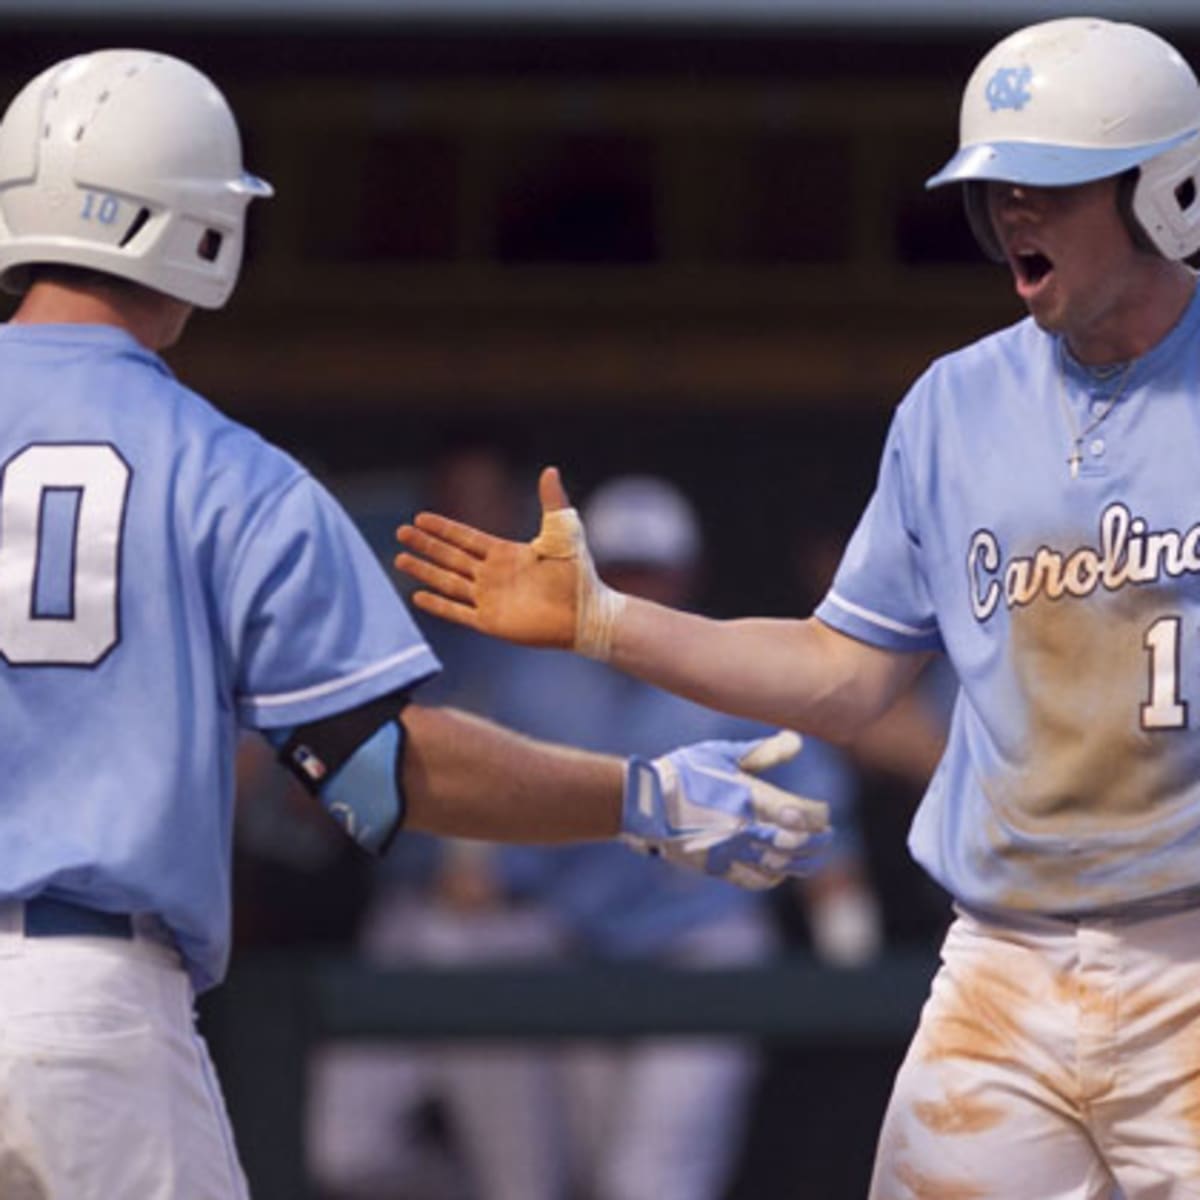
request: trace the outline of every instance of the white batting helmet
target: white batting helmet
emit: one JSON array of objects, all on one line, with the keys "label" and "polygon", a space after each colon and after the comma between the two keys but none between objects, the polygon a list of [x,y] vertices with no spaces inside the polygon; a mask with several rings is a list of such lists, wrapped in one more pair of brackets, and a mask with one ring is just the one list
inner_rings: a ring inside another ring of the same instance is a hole
[{"label": "white batting helmet", "polygon": [[1137,238],[1169,259],[1184,259],[1200,249],[1200,83],[1186,61],[1166,41],[1138,26],[1095,18],[1063,18],[1029,26],[1000,41],[980,62],[966,85],[961,106],[959,150],[925,186],[964,182],[971,226],[988,254],[1001,256],[978,184],[988,180],[1047,187],[1079,184],[1137,170],[1135,181],[1122,203]]},{"label": "white batting helmet", "polygon": [[676,487],[659,477],[632,475],[611,479],[595,490],[584,507],[583,516],[590,552],[598,565],[615,564],[656,568],[689,568],[695,564],[702,550],[699,521],[690,503]]},{"label": "white batting helmet", "polygon": [[0,287],[23,292],[31,263],[67,264],[120,276],[203,308],[220,308],[231,294],[241,266],[245,210],[251,198],[271,196],[271,185],[243,171],[239,130],[225,98],[206,76],[185,62],[163,54],[137,50],[104,50],[64,60],[35,77],[13,100],[0,123]]}]

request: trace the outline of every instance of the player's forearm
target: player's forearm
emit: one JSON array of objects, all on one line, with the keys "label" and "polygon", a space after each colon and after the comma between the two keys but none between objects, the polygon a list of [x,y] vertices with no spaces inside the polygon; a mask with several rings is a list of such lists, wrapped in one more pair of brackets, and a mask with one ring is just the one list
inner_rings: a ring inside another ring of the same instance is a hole
[{"label": "player's forearm", "polygon": [[615,629],[611,660],[616,667],[707,706],[844,743],[882,713],[916,674],[924,660],[922,656],[892,654],[850,639],[816,620],[750,619],[719,621],[661,606],[632,596],[626,600]]},{"label": "player's forearm", "polygon": [[567,749],[528,739],[479,718],[451,709],[429,708],[413,704],[401,713],[407,739],[404,756],[405,828],[445,836],[528,843],[601,839],[613,837],[619,832],[625,768],[621,759]]},{"label": "player's forearm", "polygon": [[922,788],[933,774],[945,748],[946,730],[943,723],[936,719],[918,693],[919,689],[909,689],[881,719],[870,724],[854,741],[851,748],[858,761],[874,769],[886,771]]}]

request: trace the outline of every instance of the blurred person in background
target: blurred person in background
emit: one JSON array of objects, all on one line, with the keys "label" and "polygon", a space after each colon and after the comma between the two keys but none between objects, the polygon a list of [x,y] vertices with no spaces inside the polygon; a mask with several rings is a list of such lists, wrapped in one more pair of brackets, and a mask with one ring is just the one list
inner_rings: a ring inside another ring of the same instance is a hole
[{"label": "blurred person in background", "polygon": [[[338,1048],[325,1055],[316,1074],[313,1138],[316,1171],[338,1196],[418,1195],[429,1183],[428,1157],[410,1136],[413,1113],[431,1096],[444,1111],[464,1172],[451,1187],[480,1200],[554,1200],[569,1195],[598,1200],[706,1200],[721,1196],[735,1166],[761,1060],[757,1045],[739,1037],[590,1042],[560,1053],[539,1045],[442,1045],[433,1050]],[[776,914],[767,899],[720,882],[694,881],[667,863],[617,847],[579,853],[442,841],[420,875],[380,864],[360,946],[369,961],[381,967],[527,962],[542,959],[599,963],[641,961],[700,968],[762,963],[781,948]],[[605,666],[560,655],[534,654],[456,626],[430,622],[429,635],[447,670],[430,687],[440,701],[490,716],[534,737],[553,737],[584,748],[655,755],[675,739],[748,738],[770,732],[631,680]],[[680,490],[661,478],[623,477],[597,488],[585,514],[600,570],[616,585],[680,604],[697,600],[704,566],[703,537],[696,511]],[[880,919],[855,830],[855,770],[844,754],[811,740],[794,763],[771,774],[775,782],[829,802],[837,835],[823,869],[802,884],[799,897],[815,949],[826,963],[849,966],[870,959],[880,946]],[[470,439],[450,444],[429,470],[429,497],[443,512],[517,533],[534,519],[523,507],[521,477],[499,444]],[[375,1166],[354,1185],[349,1175],[374,1159]]]},{"label": "blurred person in background", "polygon": [[[653,1037],[574,1044],[560,1056],[575,1194],[593,1200],[715,1200],[725,1193],[738,1159],[762,1059],[757,1043],[746,1037]],[[681,968],[732,968],[764,963],[782,948],[774,911],[764,896],[684,876],[669,864],[617,847],[553,849],[506,847],[493,855],[506,893],[540,905],[557,923],[568,959],[589,963],[650,962]],[[589,748],[653,755],[676,738],[737,738],[761,736],[763,726],[720,714],[632,679],[602,664],[570,655],[527,654],[500,710],[515,729]],[[582,511],[597,569],[611,586],[665,603],[690,607],[699,597],[704,561],[703,533],[694,507],[678,488],[658,476],[625,476],[609,480],[595,490]],[[837,834],[823,867],[798,885],[814,949],[825,963],[847,967],[869,961],[881,946],[880,913],[866,873],[856,826],[856,771],[847,755],[809,738],[800,756],[771,778],[829,803]]]},{"label": "blurred person in background", "polygon": [[[415,1046],[392,1043],[328,1043],[312,1059],[307,1140],[311,1174],[329,1200],[563,1200],[569,1193],[556,1068],[548,1048],[532,1043],[489,1041]],[[378,968],[514,965],[557,957],[561,943],[557,928],[541,906],[515,903],[497,872],[491,846],[466,839],[411,838],[372,869],[356,947],[366,962]],[[429,459],[424,474],[426,498],[467,521],[489,521],[517,536],[532,522],[524,476],[501,439],[475,431],[451,433]],[[437,702],[485,716],[498,714],[508,694],[521,687],[529,655],[520,649],[443,622],[425,622],[444,670],[425,689]],[[397,493],[383,486],[348,485],[347,506],[381,557],[389,557]]]}]

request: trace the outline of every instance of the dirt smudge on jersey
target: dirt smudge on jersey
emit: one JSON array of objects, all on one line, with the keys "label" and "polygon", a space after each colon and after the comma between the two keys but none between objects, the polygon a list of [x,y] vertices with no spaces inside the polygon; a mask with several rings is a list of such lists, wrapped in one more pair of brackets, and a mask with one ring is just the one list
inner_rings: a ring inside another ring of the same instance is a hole
[{"label": "dirt smudge on jersey", "polygon": [[[1008,747],[1009,767],[983,782],[997,819],[988,831],[993,853],[1041,869],[1042,908],[1119,902],[1124,896],[1106,896],[1097,880],[1109,874],[1118,856],[1130,853],[1135,840],[1139,856],[1178,835],[1179,827],[1169,818],[1193,797],[1200,774],[1200,741],[1172,729],[1142,729],[1143,711],[1149,700],[1151,651],[1146,642],[1147,631],[1172,611],[1169,589],[1127,588],[1120,593],[1098,595],[1086,601],[1041,599],[1010,613],[1015,681],[1026,715],[1024,739]],[[1166,890],[1195,881],[1178,880]]]},{"label": "dirt smudge on jersey", "polygon": [[1197,777],[1200,746],[1181,756],[1193,739],[1170,738],[1170,731],[1141,729],[1141,711],[1149,696],[1149,653],[1144,640],[1148,628],[1162,615],[1162,593],[1127,592],[1088,603],[1045,600],[1011,614],[1016,676],[1029,713],[1029,741],[1014,818],[1027,817],[1031,830],[1079,835],[1137,826],[1146,820],[1155,801]]}]

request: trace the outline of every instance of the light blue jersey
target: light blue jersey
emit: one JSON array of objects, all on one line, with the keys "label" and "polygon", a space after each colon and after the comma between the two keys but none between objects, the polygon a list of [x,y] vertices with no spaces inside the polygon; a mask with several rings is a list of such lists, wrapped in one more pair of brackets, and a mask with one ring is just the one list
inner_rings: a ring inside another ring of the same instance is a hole
[{"label": "light blue jersey", "polygon": [[[1200,885],[1200,381],[1200,301],[1195,296],[1175,329],[1128,370],[1088,371],[1029,319],[935,363],[900,404],[885,448],[877,486],[818,616],[851,636],[894,650],[946,649],[961,682],[946,753],[916,816],[909,843],[916,859],[961,902],[989,909],[1068,914],[1127,905]],[[1082,461],[1075,475],[1070,462],[1078,438]]]},{"label": "light blue jersey", "polygon": [[297,463],[178,384],[160,359],[115,327],[9,325],[0,329],[0,742],[0,898],[25,898],[43,892],[102,910],[158,914],[172,931],[198,990],[220,979],[228,956],[234,751],[238,727],[281,728],[329,716],[429,676],[438,666],[381,568],[341,509]]}]

